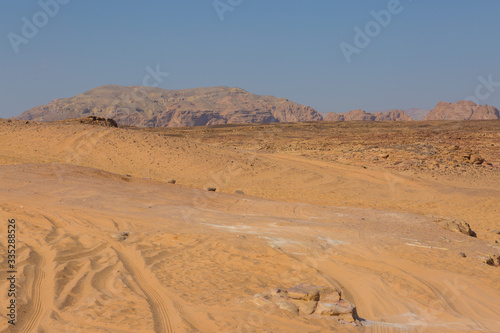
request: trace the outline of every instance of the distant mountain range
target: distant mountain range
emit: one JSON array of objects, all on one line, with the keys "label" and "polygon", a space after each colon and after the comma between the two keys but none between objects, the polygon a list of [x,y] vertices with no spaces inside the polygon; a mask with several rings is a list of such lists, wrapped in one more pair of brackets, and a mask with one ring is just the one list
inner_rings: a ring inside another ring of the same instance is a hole
[{"label": "distant mountain range", "polygon": [[[42,121],[54,121],[92,116],[100,118],[112,118],[120,125],[156,127],[172,127],[245,123],[294,122],[309,121],[321,121],[324,117],[314,109],[282,98],[256,95],[239,88],[217,87],[176,90],[168,90],[154,87],[105,85],[90,90],[74,97],[54,100],[48,104],[32,108],[14,119]],[[324,119],[328,121],[401,121],[424,120],[465,120],[500,119],[499,109],[486,105],[478,105],[469,101],[460,101],[456,103],[439,102],[435,108],[430,111],[421,109],[393,110],[371,113],[359,109],[344,113],[330,112]]]},{"label": "distant mountain range", "polygon": [[326,121],[393,121],[430,120],[491,120],[500,119],[500,111],[493,106],[483,105],[478,105],[470,101],[460,101],[456,103],[439,102],[434,109],[430,111],[416,108],[404,110],[390,110],[372,113],[361,110],[355,110],[344,113],[336,113],[330,112],[325,118]]},{"label": "distant mountain range", "polygon": [[427,114],[424,120],[487,120],[500,119],[500,111],[494,107],[486,105],[478,105],[470,101],[460,101],[456,103],[439,102],[435,108],[431,112]]},{"label": "distant mountain range", "polygon": [[177,90],[167,90],[159,88],[136,86],[130,87],[111,85],[106,85],[88,91],[74,97],[54,100],[47,105],[39,106],[31,109],[15,118],[25,120],[51,121],[92,116],[112,118],[120,125],[158,127],[171,127],[241,123],[297,122],[304,121],[319,121],[324,118],[313,108],[295,103],[284,98],[254,95],[240,88],[218,87]]},{"label": "distant mountain range", "polygon": [[363,110],[358,109],[344,113],[337,113],[331,112],[325,117],[324,121],[352,121],[356,120],[369,121],[410,121],[413,119],[404,112],[405,111],[399,110],[392,110],[385,112],[370,113]]}]

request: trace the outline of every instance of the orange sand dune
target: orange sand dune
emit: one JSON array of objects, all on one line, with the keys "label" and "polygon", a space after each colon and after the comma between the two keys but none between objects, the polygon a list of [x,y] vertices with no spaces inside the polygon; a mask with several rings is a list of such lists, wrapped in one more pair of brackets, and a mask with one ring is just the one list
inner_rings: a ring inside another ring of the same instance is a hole
[{"label": "orange sand dune", "polygon": [[[201,139],[204,128],[180,132],[98,128],[84,125],[0,123],[0,220],[17,219],[18,324],[9,327],[5,311],[0,313],[0,331],[15,332],[397,332],[500,332],[500,270],[484,263],[490,254],[500,252],[493,229],[499,229],[497,205],[499,194],[496,170],[484,176],[447,177],[424,173],[402,173],[371,164],[366,168],[291,153],[254,150],[248,141],[235,148],[234,140],[211,142]],[[335,317],[296,315],[261,301],[259,294],[276,287],[290,288],[303,282],[339,289],[344,298],[356,306],[357,320],[344,322]],[[433,216],[464,217],[478,234],[478,239],[441,228]],[[0,233],[0,295],[7,295],[7,232]],[[201,190],[205,185],[218,187],[215,193]],[[166,184],[167,178],[176,178],[177,184]],[[234,135],[240,135],[244,129],[238,127]],[[238,189],[247,194],[231,194]]]}]

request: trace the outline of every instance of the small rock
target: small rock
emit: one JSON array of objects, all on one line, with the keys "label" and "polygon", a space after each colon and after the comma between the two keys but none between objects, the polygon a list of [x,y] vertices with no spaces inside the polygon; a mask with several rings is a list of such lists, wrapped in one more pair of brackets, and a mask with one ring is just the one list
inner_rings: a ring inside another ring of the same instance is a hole
[{"label": "small rock", "polygon": [[212,192],[215,192],[216,190],[216,188],[214,187],[205,187],[204,190]]},{"label": "small rock", "polygon": [[277,300],[275,304],[281,309],[289,312],[295,315],[297,315],[299,314],[299,310],[297,306],[293,303],[291,301],[283,300]]},{"label": "small rock", "polygon": [[9,119],[8,118],[7,122],[10,123],[13,121]]},{"label": "small rock", "polygon": [[464,152],[461,156],[462,158],[466,160],[470,160],[472,153],[470,152]]},{"label": "small rock", "polygon": [[476,233],[472,230],[471,229],[469,224],[463,220],[461,219],[453,219],[444,218],[435,220],[435,222],[438,222],[440,227],[444,228],[444,229],[456,232],[459,232],[472,237],[477,237]]},{"label": "small rock", "polygon": [[341,299],[341,292],[338,291],[334,289],[326,287],[322,288],[319,292],[320,294],[320,300],[327,299],[335,299],[333,300],[340,301]]},{"label": "small rock", "polygon": [[289,297],[297,300],[312,301],[318,301],[319,299],[319,291],[321,287],[311,284],[300,284],[296,286],[289,289],[288,288],[288,293]]},{"label": "small rock", "polygon": [[110,237],[120,240],[125,240],[129,237],[131,233],[128,231],[124,231],[113,235]]},{"label": "small rock", "polygon": [[377,156],[384,159],[387,159],[389,156],[389,154],[381,154]]},{"label": "small rock", "polygon": [[169,179],[168,178],[167,183],[171,184],[175,184],[176,182],[176,180],[174,179]]},{"label": "small rock", "polygon": [[322,300],[318,302],[317,307],[314,313],[319,315],[326,316],[332,316],[344,314],[349,314],[353,312],[354,306],[348,302],[344,300],[336,301]]},{"label": "small rock", "polygon": [[315,301],[309,301],[297,300],[293,300],[293,303],[298,307],[299,311],[300,314],[309,315],[310,315],[315,311],[317,306],[317,302]]},{"label": "small rock", "polygon": [[492,232],[496,234],[500,234],[500,230],[494,229],[496,230],[492,230]]},{"label": "small rock", "polygon": [[477,164],[482,164],[485,160],[480,155],[474,154],[475,155],[471,155],[470,159],[470,163]]},{"label": "small rock", "polygon": [[499,267],[500,265],[500,255],[490,255],[490,256],[486,261],[485,259],[485,263],[491,266],[495,267]]},{"label": "small rock", "polygon": [[236,190],[235,193],[236,194],[244,195],[245,193],[244,192],[240,190]]},{"label": "small rock", "polygon": [[458,254],[460,255],[460,256],[464,258],[466,258],[466,254],[462,252]]}]

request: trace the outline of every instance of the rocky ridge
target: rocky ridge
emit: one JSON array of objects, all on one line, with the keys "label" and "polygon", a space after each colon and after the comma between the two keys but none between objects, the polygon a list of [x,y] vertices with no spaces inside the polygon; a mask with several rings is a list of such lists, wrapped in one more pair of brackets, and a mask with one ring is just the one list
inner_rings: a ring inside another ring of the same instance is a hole
[{"label": "rocky ridge", "polygon": [[413,119],[407,115],[404,111],[400,110],[393,110],[385,112],[370,113],[360,109],[356,109],[358,110],[353,110],[346,113],[337,113],[331,112],[325,117],[325,121],[410,121]]},{"label": "rocky ridge", "polygon": [[217,87],[176,90],[168,90],[152,87],[134,86],[130,87],[111,85],[106,85],[88,91],[74,97],[54,100],[47,105],[39,106],[31,109],[15,118],[23,120],[52,121],[91,116],[114,119],[119,125],[132,126],[161,127],[174,127],[244,123],[293,122],[306,121],[318,121],[324,118],[313,108],[295,103],[284,98],[254,95],[240,88]]},{"label": "rocky ridge", "polygon": [[494,107],[487,105],[478,105],[470,101],[460,101],[456,103],[439,102],[436,106],[423,120],[489,120],[500,119],[500,111]]}]

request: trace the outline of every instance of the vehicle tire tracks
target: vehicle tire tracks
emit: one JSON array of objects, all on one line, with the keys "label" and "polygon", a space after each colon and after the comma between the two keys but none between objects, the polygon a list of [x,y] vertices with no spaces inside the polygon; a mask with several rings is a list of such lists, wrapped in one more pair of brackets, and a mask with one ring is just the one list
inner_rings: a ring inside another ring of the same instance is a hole
[{"label": "vehicle tire tracks", "polygon": [[[18,332],[23,333],[37,332],[39,324],[50,311],[53,307],[54,292],[53,280],[54,282],[54,263],[55,251],[49,248],[38,253],[30,246],[26,244],[31,249],[30,261],[34,263],[34,276],[32,286],[32,296],[30,302],[26,305],[31,309],[31,313],[27,317],[28,319],[22,325]],[[45,257],[39,254],[44,253]]]},{"label": "vehicle tire tracks", "polygon": [[[112,247],[116,253],[119,259],[145,295],[153,313],[155,332],[160,333],[172,333],[178,330],[174,331],[174,324],[172,320],[175,315],[170,309],[174,308],[173,302],[161,296],[155,288],[155,285],[143,272],[147,274],[147,270],[141,267],[141,269],[133,262],[135,258],[131,259],[130,253],[118,242],[113,242]],[[174,322],[179,323],[179,317]]]}]

